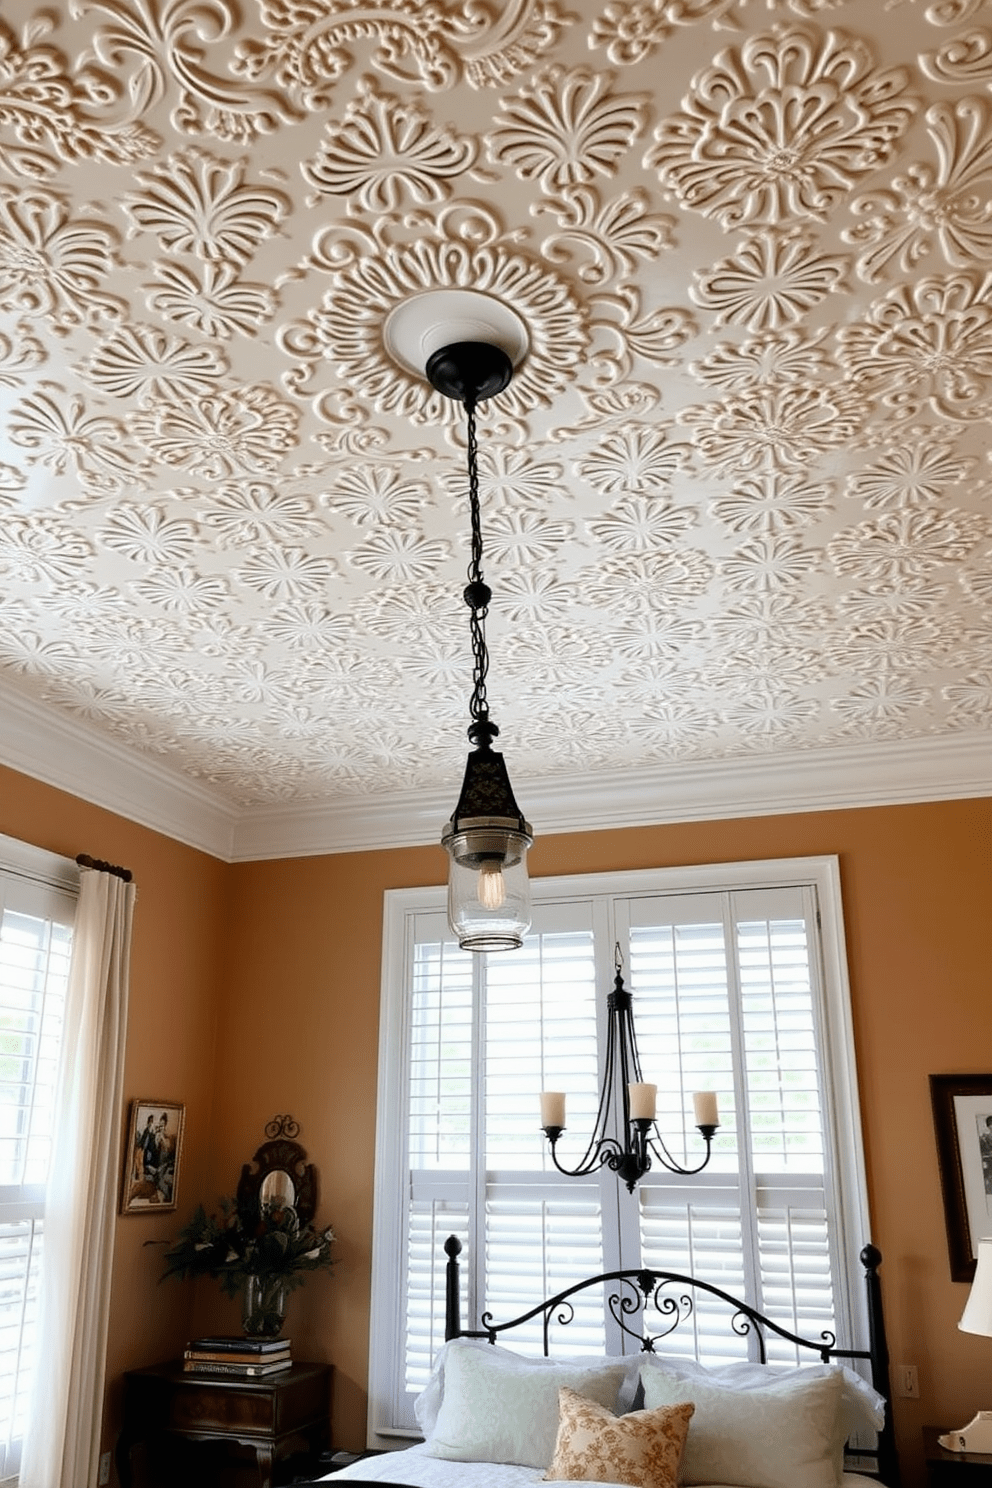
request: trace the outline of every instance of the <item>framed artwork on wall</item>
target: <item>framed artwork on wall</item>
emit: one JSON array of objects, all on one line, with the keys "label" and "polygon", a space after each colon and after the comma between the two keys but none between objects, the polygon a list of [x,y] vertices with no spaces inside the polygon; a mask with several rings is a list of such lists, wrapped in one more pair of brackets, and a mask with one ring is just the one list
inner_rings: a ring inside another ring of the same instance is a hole
[{"label": "framed artwork on wall", "polygon": [[929,1076],[952,1280],[971,1282],[975,1273],[978,1239],[992,1235],[992,1074],[951,1074]]},{"label": "framed artwork on wall", "polygon": [[185,1106],[176,1102],[136,1099],[131,1104],[129,1128],[125,1152],[121,1205],[121,1214],[158,1213],[176,1209]]}]

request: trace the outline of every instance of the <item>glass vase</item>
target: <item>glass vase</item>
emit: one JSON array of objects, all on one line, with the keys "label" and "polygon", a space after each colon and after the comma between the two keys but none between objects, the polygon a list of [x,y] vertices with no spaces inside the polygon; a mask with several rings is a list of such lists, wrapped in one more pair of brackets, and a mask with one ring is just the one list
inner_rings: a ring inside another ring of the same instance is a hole
[{"label": "glass vase", "polygon": [[274,1338],[279,1335],[284,1324],[287,1299],[287,1291],[285,1283],[280,1277],[248,1276],[243,1295],[242,1320],[243,1331],[246,1336],[258,1338]]}]

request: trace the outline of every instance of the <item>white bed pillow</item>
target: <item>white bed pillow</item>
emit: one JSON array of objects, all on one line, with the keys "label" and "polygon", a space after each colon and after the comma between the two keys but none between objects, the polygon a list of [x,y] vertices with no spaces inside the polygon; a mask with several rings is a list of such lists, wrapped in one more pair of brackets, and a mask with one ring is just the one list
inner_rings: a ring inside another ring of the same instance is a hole
[{"label": "white bed pillow", "polygon": [[564,1385],[616,1412],[631,1367],[622,1359],[566,1363],[556,1360],[532,1359],[477,1341],[455,1340],[444,1346],[441,1401],[425,1447],[431,1456],[461,1461],[491,1461],[546,1469],[553,1457],[559,1421],[558,1389]]},{"label": "white bed pillow", "polygon": [[732,1483],[747,1488],[838,1488],[841,1476],[837,1449],[843,1447],[842,1406],[842,1381],[839,1373],[769,1384],[764,1388],[733,1389],[670,1372],[655,1364],[641,1367],[645,1409],[691,1401],[694,1406],[679,1479],[686,1485]]},{"label": "white bed pillow", "polygon": [[631,1409],[640,1387],[639,1371],[644,1355],[630,1355],[622,1359],[610,1356],[569,1356],[549,1358],[539,1355],[524,1355],[482,1339],[459,1338],[443,1345],[436,1355],[428,1383],[414,1401],[414,1414],[426,1440],[433,1434],[443,1397],[445,1366],[449,1351],[472,1348],[484,1351],[488,1357],[504,1361],[511,1366],[523,1367],[574,1366],[582,1369],[624,1363],[625,1375],[617,1405],[617,1413],[622,1414]]},{"label": "white bed pillow", "polygon": [[880,1431],[885,1423],[886,1402],[884,1397],[853,1369],[837,1364],[810,1364],[788,1368],[748,1361],[736,1361],[720,1366],[704,1366],[692,1360],[653,1354],[642,1357],[641,1364],[656,1365],[671,1373],[733,1389],[763,1389],[772,1384],[785,1383],[838,1374],[842,1381],[842,1409],[845,1440],[858,1431]]}]

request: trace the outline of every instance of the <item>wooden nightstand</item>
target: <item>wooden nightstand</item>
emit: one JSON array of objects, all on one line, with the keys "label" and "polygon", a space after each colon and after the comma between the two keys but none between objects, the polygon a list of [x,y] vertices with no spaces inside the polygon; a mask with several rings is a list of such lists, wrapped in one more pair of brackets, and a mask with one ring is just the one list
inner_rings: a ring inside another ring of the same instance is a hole
[{"label": "wooden nightstand", "polygon": [[316,1454],[329,1444],[332,1365],[295,1363],[286,1371],[265,1379],[228,1379],[183,1372],[182,1360],[125,1373],[124,1424],[116,1449],[117,1470],[122,1488],[133,1488],[132,1449],[140,1442],[152,1447],[170,1439],[254,1449],[259,1488],[272,1488],[279,1463],[301,1450]]},{"label": "wooden nightstand", "polygon": [[939,1446],[938,1437],[948,1431],[947,1427],[925,1427],[923,1433],[930,1488],[992,1488],[992,1454],[965,1453],[951,1451]]}]

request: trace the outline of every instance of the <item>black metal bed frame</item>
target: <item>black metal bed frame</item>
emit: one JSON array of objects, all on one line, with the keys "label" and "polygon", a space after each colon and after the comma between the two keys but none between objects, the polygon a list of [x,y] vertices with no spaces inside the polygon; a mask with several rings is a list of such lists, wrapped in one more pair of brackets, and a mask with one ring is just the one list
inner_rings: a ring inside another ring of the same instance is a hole
[{"label": "black metal bed frame", "polygon": [[[617,1283],[617,1289],[605,1298],[612,1317],[642,1352],[655,1352],[655,1345],[693,1313],[693,1293],[703,1292],[726,1303],[731,1310],[730,1327],[739,1335],[754,1334],[761,1363],[766,1362],[766,1331],[815,1354],[821,1362],[868,1360],[872,1387],[886,1399],[885,1423],[874,1448],[854,1446],[847,1449],[849,1457],[873,1460],[872,1473],[890,1488],[899,1488],[899,1472],[890,1405],[889,1361],[878,1271],[882,1258],[879,1249],[869,1244],[861,1252],[867,1298],[869,1338],[867,1349],[838,1348],[834,1335],[825,1331],[817,1341],[799,1336],[713,1284],[675,1272],[630,1269],[609,1272],[580,1281],[506,1322],[494,1322],[490,1313],[483,1313],[481,1330],[462,1329],[460,1318],[459,1256],[463,1245],[453,1234],[443,1244],[446,1255],[446,1340],[460,1337],[486,1339],[494,1345],[501,1334],[539,1317],[542,1321],[544,1355],[549,1354],[551,1325],[567,1326],[575,1314],[571,1298],[599,1284]],[[655,1335],[644,1331],[650,1304],[663,1325]],[[661,1291],[667,1285],[689,1289],[676,1297]],[[629,1325],[639,1318],[642,1332]]]}]

